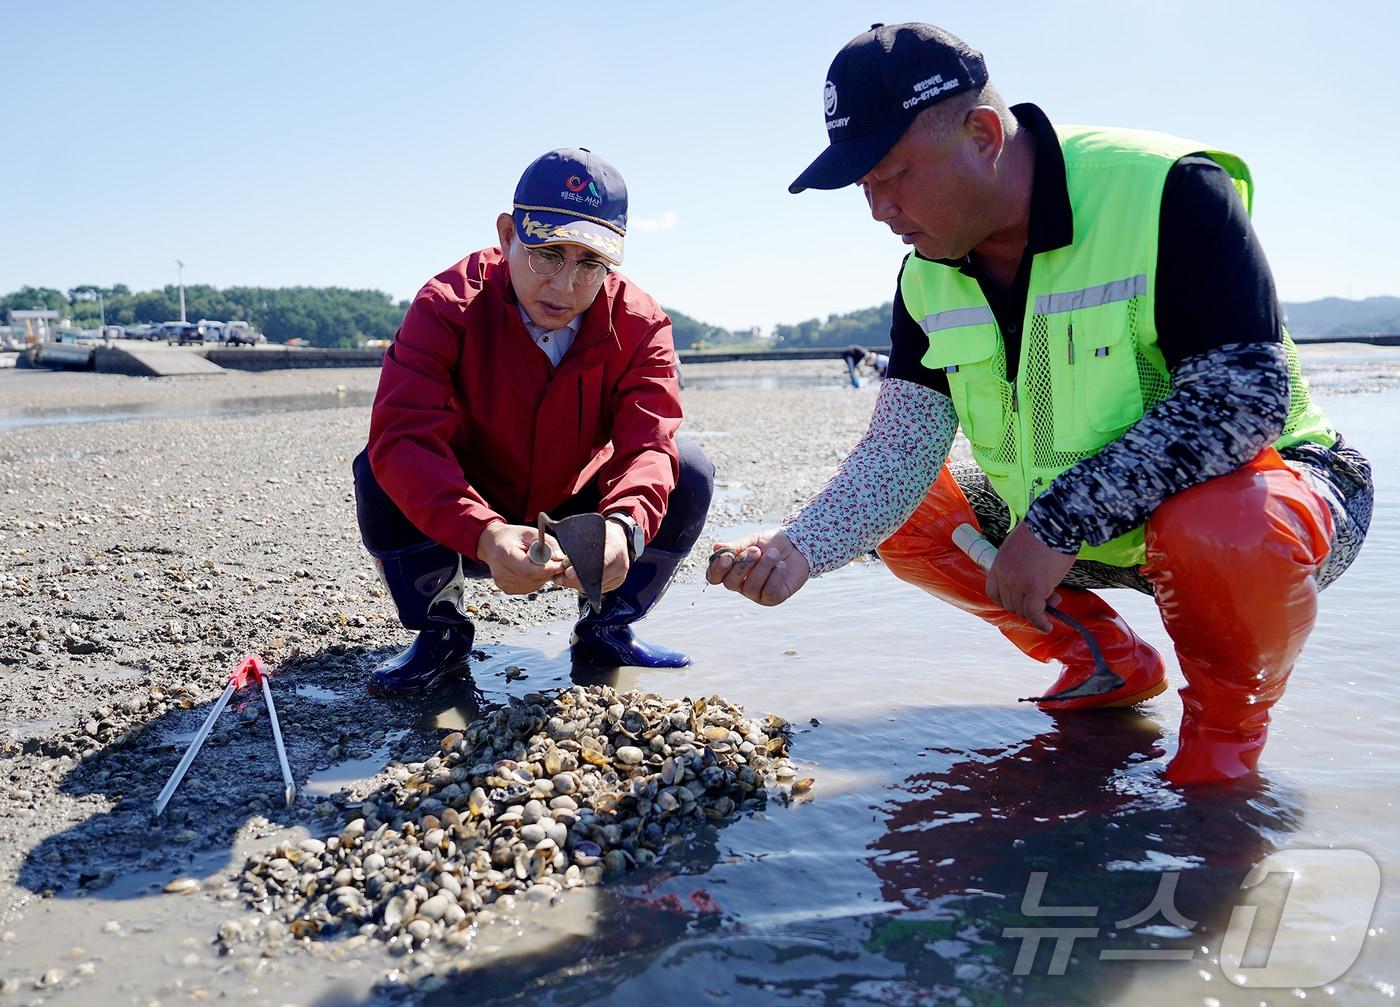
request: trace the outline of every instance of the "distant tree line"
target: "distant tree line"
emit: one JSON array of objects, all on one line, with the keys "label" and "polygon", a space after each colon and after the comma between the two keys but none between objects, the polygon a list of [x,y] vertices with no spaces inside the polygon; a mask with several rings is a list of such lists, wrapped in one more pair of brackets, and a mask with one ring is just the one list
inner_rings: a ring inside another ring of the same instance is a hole
[{"label": "distant tree line", "polygon": [[[1290,332],[1296,336],[1313,337],[1384,333],[1400,333],[1400,297],[1371,297],[1358,301],[1330,298],[1307,302],[1284,302],[1282,306]],[[809,347],[844,346],[856,344],[872,347],[889,345],[892,316],[892,301],[882,305],[841,314],[832,314],[824,321],[815,318],[793,325],[777,325],[774,331],[774,345],[782,347]]]},{"label": "distant tree line", "polygon": [[[386,292],[332,287],[232,287],[221,290],[208,285],[186,286],[187,319],[246,320],[277,343],[296,338],[316,347],[356,347],[371,339],[392,339],[409,304],[393,301]],[[0,316],[8,310],[55,310],[81,328],[97,328],[100,306],[95,291],[101,290],[107,323],[123,325],[159,323],[179,319],[179,289],[173,284],[158,290],[133,292],[125,284],[76,286],[67,290],[27,286],[0,297]],[[1400,331],[1400,298],[1374,297],[1357,302],[1333,298],[1310,302],[1282,304],[1291,332],[1302,337]],[[856,344],[873,347],[888,346],[892,314],[892,301],[881,305],[775,327],[772,343],[780,347],[840,347]],[[698,320],[674,308],[664,308],[672,322],[675,345],[681,349],[746,342],[753,338],[751,332],[733,332]]]},{"label": "distant tree line", "polygon": [[[220,290],[208,285],[189,285],[185,287],[186,317],[190,320],[245,320],[277,343],[296,338],[316,347],[356,347],[371,339],[392,339],[408,306],[407,300],[396,303],[385,292],[328,287],[232,287]],[[170,284],[159,290],[133,292],[125,284],[80,286],[65,290],[27,286],[0,298],[0,315],[9,310],[55,310],[81,328],[96,328],[99,323],[99,301],[95,292],[100,290],[107,324],[125,325],[160,323],[179,319],[179,287]]]},{"label": "distant tree line", "polygon": [[892,301],[882,305],[840,314],[830,314],[825,322],[815,318],[793,325],[777,325],[774,331],[774,345],[782,348],[844,346],[856,344],[874,348],[889,346],[892,315]]},{"label": "distant tree line", "polygon": [[673,308],[663,307],[672,322],[673,341],[677,349],[700,349],[710,346],[720,345],[749,340],[752,334],[734,332],[699,321]]},{"label": "distant tree line", "polygon": [[1400,334],[1400,297],[1378,296],[1359,300],[1328,298],[1302,303],[1282,303],[1287,326],[1292,335],[1303,338],[1332,337],[1363,334]]}]

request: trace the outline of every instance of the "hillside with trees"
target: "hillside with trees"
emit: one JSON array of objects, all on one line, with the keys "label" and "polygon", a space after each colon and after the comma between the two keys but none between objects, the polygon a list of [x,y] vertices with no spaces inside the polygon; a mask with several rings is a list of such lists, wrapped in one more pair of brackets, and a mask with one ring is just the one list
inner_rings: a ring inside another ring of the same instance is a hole
[{"label": "hillside with trees", "polygon": [[[232,287],[221,290],[207,285],[186,286],[186,315],[188,319],[246,320],[276,343],[297,338],[314,347],[356,347],[371,339],[392,339],[409,304],[407,300],[395,303],[382,291],[302,287],[280,288]],[[0,297],[0,321],[8,310],[55,310],[79,328],[94,329],[99,326],[99,289],[107,324],[125,325],[160,323],[179,319],[179,289],[173,284],[158,290],[135,292],[122,283],[111,286],[87,285],[64,290],[29,286]],[[674,308],[665,308],[671,319],[677,348],[720,345],[751,338],[751,333],[736,333],[702,322]]]},{"label": "hillside with trees", "polygon": [[[188,285],[185,289],[187,319],[246,320],[276,343],[301,338],[307,345],[325,347],[356,347],[371,339],[391,339],[401,322],[408,302],[395,302],[382,291],[336,288],[290,287],[286,288],[232,287],[221,290],[208,285]],[[125,325],[159,323],[179,319],[179,287],[170,284],[160,290],[133,292],[124,284],[81,286],[65,290],[28,286],[0,298],[0,314],[8,310],[55,310],[79,328],[96,329],[102,308],[108,324]],[[101,306],[95,294],[101,290]]]},{"label": "hillside with trees", "polygon": [[774,345],[779,348],[842,347],[855,344],[873,348],[889,346],[892,314],[892,301],[878,306],[845,313],[829,315],[825,321],[815,318],[793,325],[777,325],[774,331]]},{"label": "hillside with trees", "polygon": [[[1299,338],[1316,338],[1379,333],[1400,333],[1400,297],[1372,297],[1358,301],[1330,298],[1307,302],[1286,302],[1282,304],[1290,333]],[[892,301],[879,306],[845,313],[829,315],[825,321],[815,318],[793,325],[778,325],[774,331],[774,345],[780,347],[840,347],[855,344],[871,347],[888,346],[892,312]]]},{"label": "hillside with trees", "polygon": [[[409,304],[380,291],[325,287],[232,287],[221,290],[208,285],[186,286],[186,314],[189,319],[246,320],[276,343],[297,338],[314,347],[356,347],[371,339],[392,339]],[[179,319],[179,290],[172,284],[158,290],[134,292],[124,284],[109,287],[81,286],[66,290],[28,286],[0,297],[0,318],[8,310],[52,309],[80,328],[95,329],[99,322],[99,304],[95,291],[101,290],[107,323],[123,325],[158,323]],[[1302,339],[1376,333],[1400,333],[1400,297],[1373,297],[1358,301],[1335,298],[1283,304],[1291,333]],[[893,302],[774,327],[773,346],[780,348],[841,347],[856,344],[874,348],[888,345]],[[733,332],[704,322],[674,308],[665,308],[672,321],[675,344],[679,350],[751,342],[752,331]]]},{"label": "hillside with trees", "polygon": [[1332,298],[1299,303],[1287,303],[1282,304],[1290,333],[1300,338],[1315,338],[1365,334],[1400,333],[1400,297],[1368,297],[1360,301]]},{"label": "hillside with trees", "polygon": [[677,349],[702,349],[708,346],[721,345],[750,339],[749,333],[741,335],[719,327],[702,322],[674,308],[662,307],[671,320],[674,344]]}]

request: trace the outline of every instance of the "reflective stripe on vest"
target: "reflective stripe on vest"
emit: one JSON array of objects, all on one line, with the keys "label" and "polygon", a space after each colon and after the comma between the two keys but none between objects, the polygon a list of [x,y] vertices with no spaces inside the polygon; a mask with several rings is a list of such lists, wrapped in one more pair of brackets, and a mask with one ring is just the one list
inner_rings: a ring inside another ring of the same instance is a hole
[{"label": "reflective stripe on vest", "polygon": [[991,308],[986,308],[970,308],[949,310],[926,316],[921,323],[924,333],[929,334],[950,329],[996,322]]},{"label": "reflective stripe on vest", "polygon": [[1131,277],[1077,290],[1036,296],[1034,311],[1037,315],[1062,313],[1101,305],[1117,301],[1125,301],[1136,296],[1145,296],[1147,291],[1147,276],[1141,273]]}]

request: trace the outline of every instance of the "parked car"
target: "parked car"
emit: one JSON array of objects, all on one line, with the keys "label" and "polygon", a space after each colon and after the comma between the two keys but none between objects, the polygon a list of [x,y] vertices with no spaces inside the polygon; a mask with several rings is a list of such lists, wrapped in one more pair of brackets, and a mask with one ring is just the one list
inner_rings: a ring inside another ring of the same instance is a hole
[{"label": "parked car", "polygon": [[184,345],[188,343],[204,343],[206,334],[205,328],[195,323],[169,322],[162,327],[164,336],[168,345]]},{"label": "parked car", "polygon": [[224,341],[226,345],[254,345],[266,342],[266,338],[262,333],[254,331],[247,321],[230,321],[224,325]]}]

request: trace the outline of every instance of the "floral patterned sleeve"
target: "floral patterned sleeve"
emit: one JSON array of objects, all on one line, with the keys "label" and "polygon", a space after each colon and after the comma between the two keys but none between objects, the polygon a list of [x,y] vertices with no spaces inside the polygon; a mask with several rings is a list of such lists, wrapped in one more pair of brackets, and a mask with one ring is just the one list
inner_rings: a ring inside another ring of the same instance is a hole
[{"label": "floral patterned sleeve", "polygon": [[910,381],[889,379],[882,383],[867,431],[823,490],[781,525],[783,532],[808,562],[814,577],[835,569],[874,549],[908,519],[935,481],[951,447],[957,428],[956,413],[950,397]]}]

